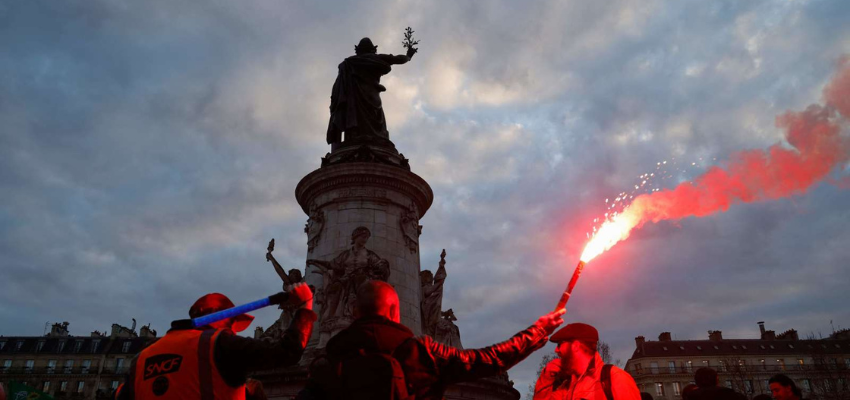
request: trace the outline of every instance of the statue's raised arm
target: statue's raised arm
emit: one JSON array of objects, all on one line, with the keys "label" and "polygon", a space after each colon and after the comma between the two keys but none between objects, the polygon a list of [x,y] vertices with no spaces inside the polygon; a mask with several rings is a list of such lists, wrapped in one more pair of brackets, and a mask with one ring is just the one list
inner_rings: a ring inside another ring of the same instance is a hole
[{"label": "statue's raised arm", "polygon": [[377,48],[369,38],[363,38],[355,48],[355,55],[347,58],[338,66],[338,75],[332,90],[330,110],[330,118],[327,134],[327,143],[332,145],[332,150],[345,146],[370,145],[395,148],[390,140],[380,95],[386,88],[380,84],[380,78],[392,71],[391,65],[406,64],[418,50],[415,46],[419,41],[413,39],[413,30],[408,27],[405,32],[403,44],[407,50],[405,55],[379,54]]}]

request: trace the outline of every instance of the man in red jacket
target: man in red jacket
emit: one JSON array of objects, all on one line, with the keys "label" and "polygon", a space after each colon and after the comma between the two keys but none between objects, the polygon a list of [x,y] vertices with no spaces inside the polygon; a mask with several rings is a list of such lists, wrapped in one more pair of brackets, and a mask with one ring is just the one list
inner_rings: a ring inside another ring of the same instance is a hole
[{"label": "man in red jacket", "polygon": [[630,375],[618,367],[611,365],[605,365],[597,351],[598,331],[592,326],[581,323],[573,323],[566,326],[552,336],[550,341],[557,343],[556,352],[559,357],[547,364],[542,371],[535,387],[534,400],[640,400],[641,396],[636,384]]},{"label": "man in red jacket", "polygon": [[548,335],[562,323],[563,310],[543,316],[532,325],[504,342],[480,349],[461,350],[435,341],[429,336],[415,337],[410,329],[400,323],[399,301],[397,293],[390,284],[380,281],[369,281],[358,287],[356,311],[359,318],[328,342],[326,349],[331,371],[343,371],[334,378],[325,380],[325,384],[317,383],[316,388],[324,387],[330,394],[329,399],[375,399],[406,398],[410,396],[418,400],[441,399],[447,386],[456,383],[473,380],[502,373],[521,361],[534,351],[545,345]]}]

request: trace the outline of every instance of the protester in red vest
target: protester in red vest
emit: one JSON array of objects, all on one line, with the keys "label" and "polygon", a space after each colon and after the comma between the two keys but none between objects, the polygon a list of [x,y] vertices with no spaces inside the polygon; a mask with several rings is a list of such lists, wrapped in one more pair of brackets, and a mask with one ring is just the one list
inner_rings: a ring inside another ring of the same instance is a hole
[{"label": "protester in red vest", "polygon": [[[299,361],[312,331],[316,315],[312,310],[312,292],[305,283],[298,283],[289,288],[289,303],[300,308],[296,313],[290,326],[277,341],[272,342],[243,337],[234,334],[247,329],[254,317],[244,314],[195,329],[173,329],[140,353],[131,365],[129,376],[119,395],[119,399],[194,400],[245,399],[247,374],[251,371],[293,365]],[[233,303],[224,294],[212,293],[200,298],[189,310],[190,318],[196,318],[233,307]]]}]

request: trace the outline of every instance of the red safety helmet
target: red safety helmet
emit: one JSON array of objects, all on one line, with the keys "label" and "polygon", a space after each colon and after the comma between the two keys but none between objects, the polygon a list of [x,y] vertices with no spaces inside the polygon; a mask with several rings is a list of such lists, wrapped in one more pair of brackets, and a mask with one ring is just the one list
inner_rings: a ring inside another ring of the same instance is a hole
[{"label": "red safety helmet", "polygon": [[[196,318],[219,311],[234,307],[234,303],[225,295],[218,293],[209,293],[198,299],[191,307],[188,314],[192,318]],[[230,318],[231,322],[231,330],[234,332],[240,332],[248,328],[248,327],[255,318],[248,314],[242,314],[235,317]]]}]

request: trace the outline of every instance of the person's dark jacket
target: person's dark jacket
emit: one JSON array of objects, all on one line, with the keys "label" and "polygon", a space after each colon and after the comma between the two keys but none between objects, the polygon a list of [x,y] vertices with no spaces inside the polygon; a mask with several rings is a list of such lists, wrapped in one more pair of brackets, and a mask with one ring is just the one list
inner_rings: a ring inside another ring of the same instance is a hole
[{"label": "person's dark jacket", "polygon": [[748,398],[742,394],[738,393],[731,389],[724,387],[713,386],[715,387],[701,387],[688,394],[687,399],[690,400],[745,400]]},{"label": "person's dark jacket", "polygon": [[331,339],[326,346],[327,355],[331,363],[344,359],[363,349],[369,352],[378,352],[393,356],[401,365],[410,394],[419,400],[441,399],[447,386],[452,384],[495,375],[505,371],[524,359],[534,351],[546,344],[548,338],[544,328],[534,325],[518,333],[506,341],[481,349],[460,350],[435,341],[428,336],[417,337],[406,327],[383,317],[373,316],[358,319],[347,328]]}]

